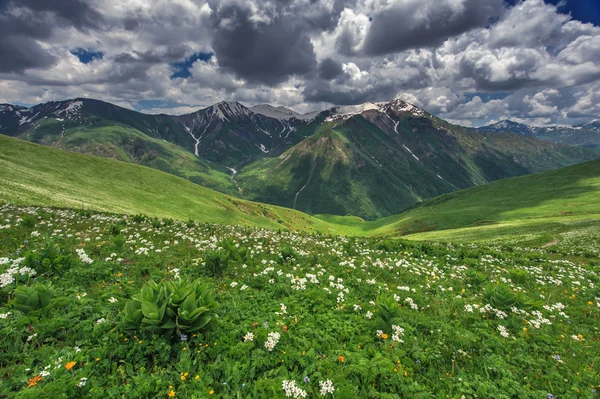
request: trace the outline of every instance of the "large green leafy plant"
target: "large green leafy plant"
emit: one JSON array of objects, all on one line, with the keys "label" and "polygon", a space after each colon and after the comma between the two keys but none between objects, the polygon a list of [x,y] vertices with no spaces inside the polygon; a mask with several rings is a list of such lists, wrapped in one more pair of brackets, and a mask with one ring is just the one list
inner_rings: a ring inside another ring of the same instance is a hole
[{"label": "large green leafy plant", "polygon": [[541,305],[540,301],[531,300],[525,296],[522,292],[516,293],[506,284],[489,284],[486,288],[483,294],[484,300],[494,308],[506,311],[514,307],[525,310],[535,309]]},{"label": "large green leafy plant", "polygon": [[63,273],[63,271],[71,269],[76,264],[77,260],[75,256],[67,251],[50,238],[46,237],[42,245],[26,253],[25,256],[24,264],[35,270],[40,274],[44,274],[45,273],[50,275]]},{"label": "large green leafy plant", "polygon": [[218,305],[214,299],[211,291],[207,285],[202,283],[199,279],[192,282],[182,279],[177,280],[156,282],[151,280],[142,287],[140,292],[127,302],[124,309],[121,326],[126,330],[147,332],[172,337],[176,332],[178,335],[196,332],[204,328],[218,316],[214,311]]},{"label": "large green leafy plant", "polygon": [[51,286],[51,284],[45,285],[38,283],[33,286],[20,286],[16,289],[14,294],[15,298],[13,304],[14,308],[27,314],[31,312],[39,310],[49,306],[54,295],[54,291]]},{"label": "large green leafy plant", "polygon": [[393,297],[385,294],[381,294],[377,300],[376,307],[376,318],[379,323],[381,329],[385,331],[392,331],[392,325],[398,324],[400,320],[401,312],[400,307]]}]

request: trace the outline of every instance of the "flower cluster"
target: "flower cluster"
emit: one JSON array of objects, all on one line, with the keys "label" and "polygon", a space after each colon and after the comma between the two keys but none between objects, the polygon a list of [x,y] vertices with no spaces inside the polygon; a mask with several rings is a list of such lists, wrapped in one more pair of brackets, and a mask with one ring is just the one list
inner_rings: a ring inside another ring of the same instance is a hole
[{"label": "flower cluster", "polygon": [[80,249],[76,249],[77,254],[79,258],[83,263],[92,264],[93,262],[93,261],[86,253],[84,249],[78,248]]},{"label": "flower cluster", "polygon": [[332,381],[328,379],[329,380],[321,381],[319,382],[320,390],[320,396],[324,396],[330,393],[333,394],[334,390],[334,387]]},{"label": "flower cluster", "polygon": [[392,336],[392,340],[397,342],[401,343],[405,342],[399,337],[402,337],[404,334],[404,329],[396,325],[393,325],[392,328],[393,332],[394,332]]},{"label": "flower cluster", "polygon": [[307,396],[307,392],[300,388],[296,386],[296,382],[292,380],[284,380],[282,384],[283,389],[285,392],[286,397],[299,398],[306,398]]},{"label": "flower cluster", "polygon": [[499,325],[497,328],[500,333],[501,336],[507,338],[511,335],[509,333],[506,328],[506,327]]},{"label": "flower cluster", "polygon": [[280,337],[280,333],[272,332],[268,334],[268,339],[264,344],[268,351],[273,351],[273,350],[279,341]]}]

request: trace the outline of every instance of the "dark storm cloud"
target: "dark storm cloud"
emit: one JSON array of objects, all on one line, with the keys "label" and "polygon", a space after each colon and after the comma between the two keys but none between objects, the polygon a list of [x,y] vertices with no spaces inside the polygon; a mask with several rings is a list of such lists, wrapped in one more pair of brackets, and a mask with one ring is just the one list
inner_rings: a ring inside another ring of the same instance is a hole
[{"label": "dark storm cloud", "polygon": [[47,39],[56,26],[72,26],[82,30],[92,27],[96,28],[103,21],[102,17],[85,3],[78,0],[21,0],[17,1],[6,1],[0,2],[0,72],[6,72],[21,73],[28,68],[48,68],[56,64],[57,58],[41,46],[37,41]]},{"label": "dark storm cloud", "polygon": [[330,80],[334,79],[343,74],[342,64],[339,62],[330,58],[326,58],[319,63],[318,71],[320,77],[326,80]]},{"label": "dark storm cloud", "polygon": [[[475,28],[488,25],[491,18],[498,17],[504,10],[502,0],[465,0],[461,7],[457,7],[455,2],[449,2],[445,0],[425,1],[420,0],[402,2],[373,16],[364,42],[364,53],[368,55],[379,55],[399,52],[409,49],[440,45],[447,39]],[[342,37],[339,45],[342,50],[348,48],[344,41],[350,39]]]},{"label": "dark storm cloud", "polygon": [[221,68],[234,73],[238,76],[248,81],[272,85],[285,81],[292,75],[301,76],[306,74],[313,70],[317,64],[315,53],[304,22],[293,15],[283,15],[273,14],[268,22],[256,22],[249,19],[253,16],[248,8],[242,5],[229,5],[217,8],[212,16],[213,28],[213,34],[212,47]]},{"label": "dark storm cloud", "polygon": [[319,103],[324,102],[339,105],[353,105],[363,103],[369,101],[389,101],[397,93],[397,88],[389,85],[373,86],[364,89],[358,88],[340,86],[339,83],[326,81],[321,79],[314,79],[308,81],[303,91],[304,101],[311,103]]},{"label": "dark storm cloud", "polygon": [[64,19],[77,28],[82,29],[92,27],[97,28],[103,24],[103,17],[91,7],[89,4],[82,0],[22,0],[14,1],[8,1],[8,7],[15,6],[27,8],[35,12],[48,12],[53,14],[60,18]]},{"label": "dark storm cloud", "polygon": [[4,35],[0,28],[0,72],[14,72],[18,73],[29,68],[47,68],[54,65],[59,60],[45,50],[34,40],[28,37],[22,36]]}]

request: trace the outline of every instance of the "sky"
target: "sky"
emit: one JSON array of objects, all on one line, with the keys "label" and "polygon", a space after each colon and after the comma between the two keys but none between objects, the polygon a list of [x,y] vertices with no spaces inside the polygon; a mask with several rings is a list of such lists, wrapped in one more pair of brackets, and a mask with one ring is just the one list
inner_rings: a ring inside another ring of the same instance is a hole
[{"label": "sky", "polygon": [[95,98],[147,113],[185,114],[224,100],[235,100],[247,105],[266,103],[285,106],[301,113],[335,106],[401,98],[447,120],[468,126],[478,126],[506,119],[537,125],[586,123],[600,117],[600,0],[89,0],[0,0],[0,102],[27,105],[79,97]]}]

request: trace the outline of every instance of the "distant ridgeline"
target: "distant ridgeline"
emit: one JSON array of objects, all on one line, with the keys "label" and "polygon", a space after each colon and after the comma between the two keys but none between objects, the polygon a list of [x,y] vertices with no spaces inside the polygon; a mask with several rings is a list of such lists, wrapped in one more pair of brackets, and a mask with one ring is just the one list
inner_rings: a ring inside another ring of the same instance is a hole
[{"label": "distant ridgeline", "polygon": [[261,105],[249,108],[237,102],[222,102],[186,115],[147,115],[97,100],[76,99],[42,104],[29,108],[11,105],[0,105],[0,133],[41,144],[87,154],[92,154],[147,166],[187,179],[195,183],[238,197],[296,209],[313,214],[353,215],[371,220],[398,212],[416,203],[438,195],[500,179],[553,169],[598,158],[595,124],[571,128],[581,134],[557,133],[565,129],[523,132],[507,124],[475,129],[453,125],[401,100],[339,107],[308,114],[299,114],[286,108]]}]

